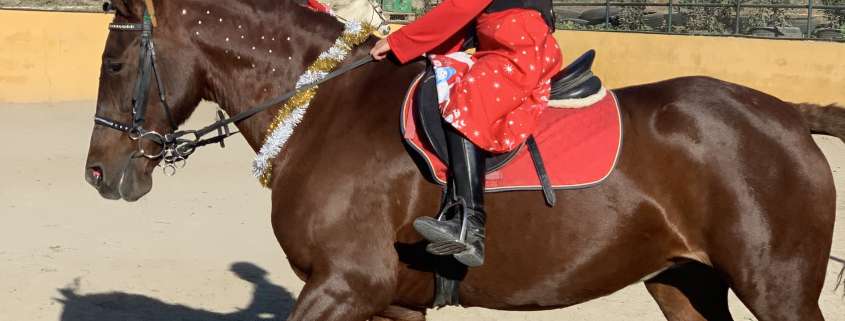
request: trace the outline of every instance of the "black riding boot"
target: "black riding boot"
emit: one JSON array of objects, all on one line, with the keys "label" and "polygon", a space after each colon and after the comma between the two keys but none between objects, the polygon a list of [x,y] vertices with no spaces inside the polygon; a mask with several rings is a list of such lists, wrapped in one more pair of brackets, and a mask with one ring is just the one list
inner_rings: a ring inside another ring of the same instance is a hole
[{"label": "black riding boot", "polygon": [[451,179],[453,186],[452,204],[444,212],[450,208],[458,208],[457,212],[450,217],[443,215],[438,219],[427,217],[418,218],[414,223],[415,230],[431,243],[426,247],[428,252],[437,255],[453,255],[460,262],[470,267],[481,266],[484,261],[484,247],[486,215],[483,208],[485,169],[485,153],[457,131],[448,126],[446,133],[450,161]]}]

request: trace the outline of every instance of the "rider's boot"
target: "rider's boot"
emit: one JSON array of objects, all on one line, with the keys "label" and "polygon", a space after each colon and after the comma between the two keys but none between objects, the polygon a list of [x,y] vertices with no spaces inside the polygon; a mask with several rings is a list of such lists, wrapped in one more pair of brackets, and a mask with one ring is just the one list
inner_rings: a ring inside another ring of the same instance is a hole
[{"label": "rider's boot", "polygon": [[415,220],[414,227],[420,234],[430,242],[426,251],[436,255],[453,255],[460,262],[471,267],[483,265],[485,251],[484,244],[486,215],[483,208],[485,163],[485,152],[463,136],[457,131],[449,127],[446,134],[450,160],[451,179],[454,185],[454,200],[453,207],[457,208],[458,212],[450,218],[442,214],[440,220],[429,217],[422,217]]}]

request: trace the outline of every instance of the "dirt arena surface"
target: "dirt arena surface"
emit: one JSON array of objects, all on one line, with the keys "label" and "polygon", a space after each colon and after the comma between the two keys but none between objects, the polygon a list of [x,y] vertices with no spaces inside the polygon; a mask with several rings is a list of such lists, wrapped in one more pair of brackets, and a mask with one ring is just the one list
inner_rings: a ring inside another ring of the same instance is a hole
[{"label": "dirt arena surface", "polygon": [[[262,188],[249,173],[252,152],[240,138],[232,139],[225,151],[212,146],[197,153],[174,178],[156,173],[153,192],[137,203],[105,201],[84,181],[82,176],[94,110],[93,102],[40,105],[0,104],[0,126],[3,130],[3,149],[0,166],[0,321],[178,321],[284,320],[303,283],[294,276],[275,240],[269,223],[269,191]],[[430,320],[538,320],[663,320],[662,315],[641,284],[635,284],[613,295],[570,308],[539,312],[513,312],[451,308],[429,312]],[[845,145],[835,138],[816,136],[831,164],[839,191],[837,223],[832,255],[845,259],[845,172]],[[831,260],[820,304],[828,321],[845,321],[845,299],[842,288],[834,292],[835,280],[843,264]],[[213,106],[204,104],[189,126],[196,127],[213,119]],[[731,306],[736,320],[755,320],[734,297]]]}]

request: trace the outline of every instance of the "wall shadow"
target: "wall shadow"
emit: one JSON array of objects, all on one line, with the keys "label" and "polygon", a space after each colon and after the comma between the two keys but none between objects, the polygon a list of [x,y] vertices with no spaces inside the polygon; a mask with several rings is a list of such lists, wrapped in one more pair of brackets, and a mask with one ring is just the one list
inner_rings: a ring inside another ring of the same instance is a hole
[{"label": "wall shadow", "polygon": [[121,292],[116,292],[80,295],[75,287],[64,288],[58,290],[62,297],[55,299],[64,305],[59,321],[254,321],[258,320],[277,321],[283,321],[287,319],[295,300],[290,292],[280,286],[271,283],[267,278],[267,272],[255,264],[244,262],[239,262],[231,265],[230,271],[243,280],[252,283],[254,288],[252,300],[246,308],[232,313],[221,313],[188,307],[183,305],[166,303],[148,296]]}]

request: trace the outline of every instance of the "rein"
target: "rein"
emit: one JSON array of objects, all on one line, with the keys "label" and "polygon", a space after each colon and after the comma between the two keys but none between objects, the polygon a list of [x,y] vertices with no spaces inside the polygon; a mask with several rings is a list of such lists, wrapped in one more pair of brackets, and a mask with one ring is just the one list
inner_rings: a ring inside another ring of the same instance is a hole
[{"label": "rein", "polygon": [[[230,131],[228,125],[235,124],[281,104],[288,100],[299,92],[308,90],[369,63],[375,60],[370,56],[353,62],[328,73],[324,78],[308,83],[299,85],[292,91],[227,118],[222,111],[218,111],[218,121],[197,130],[179,130],[172,116],[171,108],[166,100],[166,93],[156,62],[156,55],[153,37],[153,30],[156,24],[154,13],[145,11],[142,23],[113,23],[108,26],[110,31],[122,31],[141,32],[139,69],[132,100],[132,124],[128,124],[95,114],[94,124],[127,133],[132,140],[138,142],[138,154],[149,159],[162,159],[164,173],[169,176],[175,175],[177,166],[182,169],[186,164],[187,158],[195,152],[198,147],[218,143],[224,148],[224,139],[240,133]],[[145,117],[148,104],[148,94],[153,76],[159,91],[159,100],[162,104],[171,133],[164,134],[144,129]],[[161,148],[155,151],[145,150],[144,141],[149,141]],[[217,135],[208,138],[203,137],[217,130]]]}]

